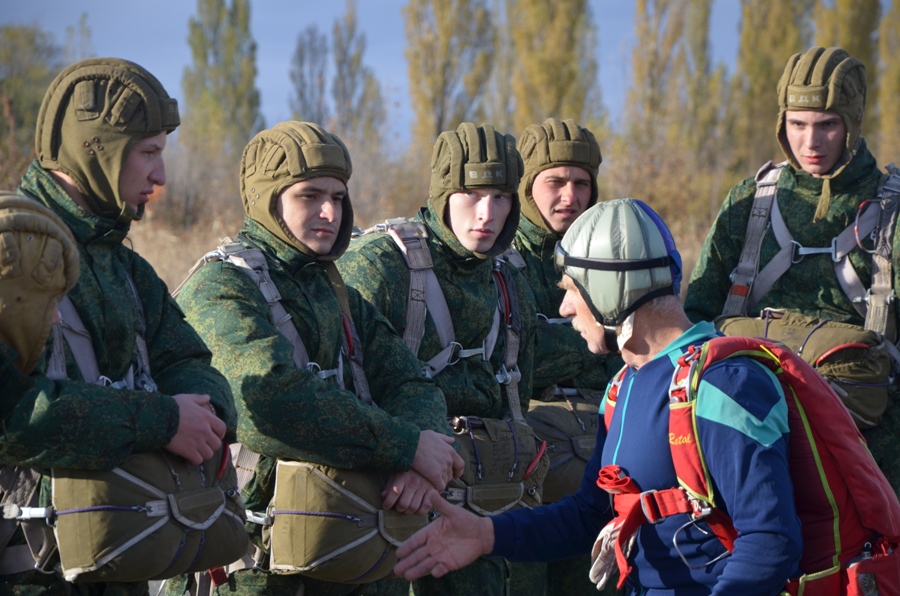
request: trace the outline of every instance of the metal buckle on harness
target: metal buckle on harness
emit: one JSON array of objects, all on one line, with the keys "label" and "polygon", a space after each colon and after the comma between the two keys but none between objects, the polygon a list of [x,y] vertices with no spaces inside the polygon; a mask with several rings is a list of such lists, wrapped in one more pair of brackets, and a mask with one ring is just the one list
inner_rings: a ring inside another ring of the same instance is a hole
[{"label": "metal buckle on harness", "polygon": [[506,368],[505,364],[501,364],[499,370],[495,373],[495,377],[501,385],[507,385],[513,380],[517,383],[521,380],[521,374],[518,365],[515,366],[511,372]]},{"label": "metal buckle on harness", "polygon": [[138,389],[150,392],[154,392],[157,391],[158,387],[151,377],[145,372],[141,372],[135,380],[135,388]]},{"label": "metal buckle on harness", "polygon": [[827,248],[808,248],[803,246],[798,242],[794,240],[790,240],[793,247],[791,257],[792,264],[797,264],[802,261],[806,255],[819,254],[830,254],[832,261],[836,263],[842,260],[836,255],[838,254],[837,245],[837,239],[836,237],[831,240],[831,246]]},{"label": "metal buckle on harness", "polygon": [[127,381],[123,379],[114,383],[109,377],[103,375],[99,375],[98,379],[96,384],[102,387],[108,387],[114,389],[122,389],[127,387]]},{"label": "metal buckle on harness", "polygon": [[708,535],[711,533],[699,526],[697,522],[701,521],[712,513],[713,509],[709,504],[703,502],[689,494],[685,493],[688,500],[694,510],[687,522],[679,527],[673,534],[673,546],[683,563],[689,568],[693,570],[701,570],[727,557],[731,554],[727,549],[722,553],[704,564],[697,566],[690,564],[680,549],[678,542],[678,535],[682,532],[689,526],[693,526],[704,535]]},{"label": "metal buckle on harness", "polygon": [[264,513],[260,513],[249,510],[245,510],[246,520],[249,522],[264,526],[271,526],[274,520],[271,514],[271,506],[269,506]]},{"label": "metal buckle on harness", "polygon": [[[661,523],[665,518],[661,515],[652,498],[651,495],[657,492],[654,488],[640,493],[639,498],[640,505],[645,518],[648,522],[654,525]],[[653,503],[652,512],[648,506],[652,502]]]}]

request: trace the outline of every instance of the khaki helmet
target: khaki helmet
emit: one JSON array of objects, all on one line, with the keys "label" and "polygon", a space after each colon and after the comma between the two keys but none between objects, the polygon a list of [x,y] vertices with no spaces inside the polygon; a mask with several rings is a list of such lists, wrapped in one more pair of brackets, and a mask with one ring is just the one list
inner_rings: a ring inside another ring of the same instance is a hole
[{"label": "khaki helmet", "polygon": [[844,154],[833,173],[827,177],[832,178],[838,174],[852,158],[860,135],[865,106],[866,88],[866,76],[864,63],[850,56],[845,50],[835,47],[828,48],[814,47],[803,53],[794,54],[788,61],[777,87],[779,108],[776,130],[777,139],[785,155],[795,168],[802,169],[789,145],[786,134],[786,111],[791,110],[809,110],[834,112],[840,115],[845,125],[847,133]]},{"label": "khaki helmet", "polygon": [[0,341],[15,349],[19,355],[15,365],[26,374],[32,371],[45,346],[58,302],[77,282],[79,271],[79,255],[75,241],[68,227],[51,211],[36,201],[14,193],[0,191]]},{"label": "khaki helmet", "polygon": [[453,234],[445,224],[449,195],[468,189],[492,188],[511,193],[513,198],[512,207],[503,228],[491,250],[486,254],[475,253],[478,258],[489,258],[503,252],[511,245],[518,224],[521,208],[518,193],[518,186],[523,170],[522,160],[515,146],[515,137],[497,132],[491,125],[485,124],[478,126],[468,121],[459,125],[456,131],[446,131],[441,133],[434,146],[432,159],[429,206],[440,221],[447,234]]},{"label": "khaki helmet", "polygon": [[142,216],[143,206],[136,209],[124,202],[120,194],[120,177],[127,158],[133,146],[140,141],[163,132],[171,133],[180,124],[177,101],[169,96],[159,81],[143,67],[125,60],[114,58],[91,58],[73,64],[57,75],[45,94],[37,120],[35,146],[38,162],[44,169],[61,171],[71,177],[94,214],[125,223]]},{"label": "khaki helmet", "polygon": [[353,172],[349,151],[340,139],[314,123],[286,121],[257,134],[243,150],[240,185],[243,205],[246,214],[282,240],[306,254],[319,260],[333,261],[340,257],[349,245],[353,230],[353,212],[349,194],[343,199],[341,220],[336,240],[328,255],[318,255],[296,237],[277,213],[278,199],[283,191],[297,182],[318,177],[333,177],[347,184]]},{"label": "khaki helmet", "polygon": [[534,224],[548,231],[553,231],[546,223],[533,197],[532,189],[535,178],[544,170],[560,166],[574,166],[582,169],[591,176],[591,196],[587,207],[594,205],[598,198],[597,172],[602,159],[599,144],[591,131],[578,125],[574,119],[561,120],[549,117],[542,125],[534,124],[527,127],[518,140],[517,148],[524,162],[524,173],[519,186],[519,191],[523,215]]}]

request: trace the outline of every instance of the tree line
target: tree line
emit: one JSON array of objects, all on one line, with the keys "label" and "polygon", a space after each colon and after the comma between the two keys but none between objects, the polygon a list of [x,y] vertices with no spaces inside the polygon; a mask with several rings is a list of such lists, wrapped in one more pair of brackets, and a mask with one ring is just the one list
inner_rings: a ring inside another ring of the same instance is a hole
[{"label": "tree line", "polygon": [[[788,56],[814,45],[839,45],[867,64],[868,98],[863,134],[876,155],[886,164],[900,154],[900,7],[894,0],[742,0],[738,59],[731,69],[711,59],[710,32],[713,0],[637,0],[627,97],[623,113],[614,119],[604,110],[597,66],[598,28],[589,0],[408,0],[403,8],[410,99],[414,115],[407,147],[396,146],[385,127],[388,108],[384,92],[365,56],[367,38],[358,25],[356,0],[346,0],[345,12],[329,27],[313,24],[298,32],[290,69],[292,118],[320,122],[346,142],[355,161],[350,188],[359,225],[365,226],[390,216],[408,215],[427,198],[431,146],[438,135],[463,121],[490,122],[498,129],[515,134],[547,117],[574,118],[595,132],[604,157],[599,180],[602,197],[634,196],[649,202],[670,224],[677,235],[697,247],[730,186],[755,172],[767,159],[782,160],[774,135],[777,107],[775,88]],[[265,125],[256,88],[256,44],[250,32],[250,0],[198,0],[187,40],[192,58],[181,79],[183,125],[169,155],[170,175],[164,199],[155,203],[153,217],[172,227],[190,228],[210,214],[240,220],[236,168],[245,143]],[[84,16],[77,27],[68,28],[63,46],[37,26],[0,26],[0,188],[13,188],[33,156],[33,131],[43,91],[64,64],[90,55],[90,31]]]}]

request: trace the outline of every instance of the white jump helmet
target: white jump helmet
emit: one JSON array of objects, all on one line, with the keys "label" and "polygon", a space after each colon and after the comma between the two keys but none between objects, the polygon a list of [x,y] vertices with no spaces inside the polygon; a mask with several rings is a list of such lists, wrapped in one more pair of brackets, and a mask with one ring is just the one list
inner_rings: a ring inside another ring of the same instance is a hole
[{"label": "white jump helmet", "polygon": [[557,268],[571,278],[598,322],[605,327],[615,327],[622,324],[640,306],[655,298],[667,295],[679,295],[682,275],[682,262],[669,229],[658,215],[642,201],[632,198],[622,198],[599,203],[584,212],[573,224],[557,246],[555,258]]}]

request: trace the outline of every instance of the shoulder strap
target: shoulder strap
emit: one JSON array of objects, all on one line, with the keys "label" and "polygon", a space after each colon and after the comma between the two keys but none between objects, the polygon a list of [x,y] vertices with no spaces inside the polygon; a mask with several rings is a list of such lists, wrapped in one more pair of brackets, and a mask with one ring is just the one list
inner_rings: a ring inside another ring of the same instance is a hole
[{"label": "shoulder strap", "polygon": [[342,337],[343,350],[349,361],[357,397],[366,403],[374,404],[363,368],[363,345],[353,322],[349,302],[347,289],[339,272],[333,262],[324,262],[323,264],[333,288],[336,292],[341,309],[342,322],[344,333]]},{"label": "shoulder strap", "polygon": [[776,193],[776,183],[787,161],[776,165],[769,161],[756,173],[756,193],[751,210],[742,250],[738,264],[732,275],[732,285],[725,303],[722,314],[730,316],[747,316],[748,308],[748,297],[758,271],[762,240],[768,227],[770,213]]},{"label": "shoulder strap", "polygon": [[239,242],[234,242],[229,238],[225,238],[219,246],[201,257],[189,271],[186,277],[173,293],[173,297],[177,297],[183,287],[198,269],[209,262],[218,260],[230,262],[254,281],[269,306],[276,328],[293,346],[293,362],[297,368],[307,368],[310,362],[307,350],[288,314],[281,303],[281,296],[270,276],[266,259],[260,250],[253,248],[247,248]]},{"label": "shoulder strap", "polygon": [[506,329],[506,342],[504,360],[495,375],[505,392],[511,417],[516,422],[525,423],[519,398],[518,385],[521,378],[521,373],[517,363],[518,353],[520,344],[521,322],[518,300],[514,281],[509,271],[502,260],[495,260],[494,275],[495,284],[498,291],[498,307],[492,327],[485,345],[485,359],[489,359],[493,351],[499,331],[499,317],[503,316],[503,322]]},{"label": "shoulder strap", "polygon": [[54,326],[52,332],[54,340],[50,360],[48,364],[47,377],[56,380],[68,379],[66,368],[64,342],[68,345],[85,383],[114,387],[154,391],[158,388],[152,378],[148,351],[144,335],[146,326],[142,305],[131,277],[126,272],[126,277],[137,304],[140,326],[135,335],[135,347],[137,367],[131,366],[123,379],[114,382],[100,372],[90,335],[69,297],[65,296],[59,301],[60,323]]},{"label": "shoulder strap", "polygon": [[91,338],[68,295],[59,300],[60,323],[54,326],[54,343],[47,376],[52,379],[58,380],[67,379],[65,360],[64,340],[69,346],[73,356],[85,382],[91,384],[97,384],[101,376],[92,344]]},{"label": "shoulder strap", "polygon": [[896,298],[893,287],[892,254],[893,237],[897,223],[898,207],[900,203],[900,171],[891,163],[887,168],[888,173],[882,177],[877,195],[881,207],[880,216],[875,235],[875,243],[872,255],[872,284],[867,296],[867,307],[865,329],[883,333],[892,343],[898,340],[895,311],[893,302]]},{"label": "shoulder strap", "polygon": [[412,352],[417,355],[424,335],[424,325],[427,312],[431,312],[441,344],[445,348],[451,345],[455,338],[452,318],[433,268],[433,262],[427,242],[428,234],[427,229],[422,223],[410,221],[403,218],[396,218],[385,221],[384,228],[401,252],[409,270],[410,282],[407,305],[406,327],[404,331],[404,340]]}]

